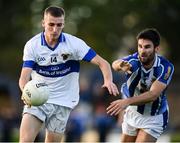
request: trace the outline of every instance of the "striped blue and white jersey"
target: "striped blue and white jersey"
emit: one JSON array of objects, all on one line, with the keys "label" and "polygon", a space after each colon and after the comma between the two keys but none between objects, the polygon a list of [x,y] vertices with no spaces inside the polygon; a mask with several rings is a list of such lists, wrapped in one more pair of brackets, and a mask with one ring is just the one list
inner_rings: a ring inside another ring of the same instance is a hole
[{"label": "striped blue and white jersey", "polygon": [[[134,53],[134,54],[123,58],[122,60],[127,61],[132,65],[131,72],[132,70],[132,74],[126,74],[126,83],[122,84],[121,91],[124,99],[125,98],[141,95],[140,94],[145,92],[149,90],[152,84],[155,80],[157,80],[167,85],[168,86],[172,78],[173,73],[174,71],[174,67],[172,63],[171,63],[166,59],[161,56],[156,54],[155,59],[155,61],[151,69],[146,70],[142,65],[138,57],[138,53]],[[153,102],[147,103],[143,105],[133,106],[128,107],[144,115],[150,115],[152,116],[161,114],[168,111],[168,104],[166,96],[166,94],[167,86],[166,88],[157,99]]]},{"label": "striped blue and white jersey", "polygon": [[96,52],[89,47],[84,41],[76,37],[66,33],[61,33],[57,43],[54,48],[49,47],[46,42],[44,35],[44,32],[38,34],[29,40],[26,44],[24,48],[23,63],[23,67],[28,67],[34,69],[31,75],[32,79],[40,80],[48,84],[50,91],[50,95],[47,103],[51,103],[68,107],[73,108],[76,106],[79,100],[79,81],[80,61],[83,60],[89,62],[96,56]]}]

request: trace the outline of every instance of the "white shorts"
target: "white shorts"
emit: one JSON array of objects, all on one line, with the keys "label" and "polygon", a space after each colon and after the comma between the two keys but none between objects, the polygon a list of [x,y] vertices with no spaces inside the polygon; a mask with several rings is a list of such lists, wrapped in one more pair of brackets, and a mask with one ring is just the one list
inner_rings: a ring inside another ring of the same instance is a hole
[{"label": "white shorts", "polygon": [[127,108],[125,112],[123,121],[122,126],[122,130],[123,134],[126,134],[132,136],[137,136],[137,130],[140,129],[144,130],[145,132],[149,134],[155,138],[158,138],[163,132],[167,124],[168,118],[168,114],[162,114],[154,116],[144,116],[136,111]]},{"label": "white shorts", "polygon": [[29,108],[26,106],[24,107],[23,114],[28,113],[33,115],[39,119],[43,122],[45,123],[45,127],[50,131],[57,133],[64,133],[69,116],[72,109],[71,108],[58,105],[46,103],[41,106],[33,106],[30,108]]}]

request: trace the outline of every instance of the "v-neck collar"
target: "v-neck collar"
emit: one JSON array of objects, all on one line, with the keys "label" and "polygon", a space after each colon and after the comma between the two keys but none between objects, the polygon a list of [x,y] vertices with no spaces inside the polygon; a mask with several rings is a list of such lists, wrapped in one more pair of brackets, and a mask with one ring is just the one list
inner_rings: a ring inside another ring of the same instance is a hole
[{"label": "v-neck collar", "polygon": [[41,34],[41,45],[43,46],[47,46],[49,49],[53,51],[58,47],[59,43],[64,42],[66,41],[65,36],[63,33],[61,33],[56,44],[53,48],[48,45],[44,35],[44,30]]}]

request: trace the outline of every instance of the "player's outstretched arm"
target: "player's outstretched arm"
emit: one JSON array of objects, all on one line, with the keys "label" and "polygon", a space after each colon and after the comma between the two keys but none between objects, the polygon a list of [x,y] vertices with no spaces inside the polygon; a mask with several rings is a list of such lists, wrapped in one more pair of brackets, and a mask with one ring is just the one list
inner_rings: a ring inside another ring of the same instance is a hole
[{"label": "player's outstretched arm", "polygon": [[126,99],[121,99],[114,101],[109,105],[107,109],[107,113],[111,115],[117,115],[128,106],[131,105],[140,105],[151,102],[155,100],[160,96],[162,91],[166,88],[167,85],[159,81],[155,81],[152,85],[149,91],[143,93],[138,96],[134,96]]},{"label": "player's outstretched arm", "polygon": [[104,83],[102,87],[103,87],[107,88],[109,92],[111,95],[115,95],[115,96],[119,94],[118,88],[117,87],[113,82],[112,73],[110,65],[107,61],[98,55],[97,55],[91,60],[91,64],[92,63],[99,66],[100,69],[103,75],[104,81]]},{"label": "player's outstretched arm", "polygon": [[123,71],[128,73],[129,74],[133,73],[131,72],[131,68],[132,66],[129,62],[125,61],[118,59],[120,60],[115,60],[112,64],[112,68],[116,71]]}]

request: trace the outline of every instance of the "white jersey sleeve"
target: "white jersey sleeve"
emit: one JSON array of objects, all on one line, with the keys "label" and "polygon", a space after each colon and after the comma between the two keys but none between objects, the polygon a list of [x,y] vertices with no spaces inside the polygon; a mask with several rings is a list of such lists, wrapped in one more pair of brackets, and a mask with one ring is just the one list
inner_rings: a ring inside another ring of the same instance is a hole
[{"label": "white jersey sleeve", "polygon": [[96,54],[94,50],[87,45],[84,41],[79,39],[78,43],[79,42],[78,46],[79,45],[80,45],[77,49],[77,54],[78,60],[81,60],[88,61],[88,62],[92,60],[92,58],[94,58]]},{"label": "white jersey sleeve", "polygon": [[89,62],[96,56],[96,52],[90,47],[82,40],[81,39],[66,33],[63,34],[66,36],[66,42],[68,46],[72,48],[74,52],[73,53],[74,58],[79,61],[82,60]]},{"label": "white jersey sleeve", "polygon": [[35,63],[35,58],[32,46],[31,42],[29,42],[31,41],[27,42],[24,48],[23,61],[34,61]]}]

